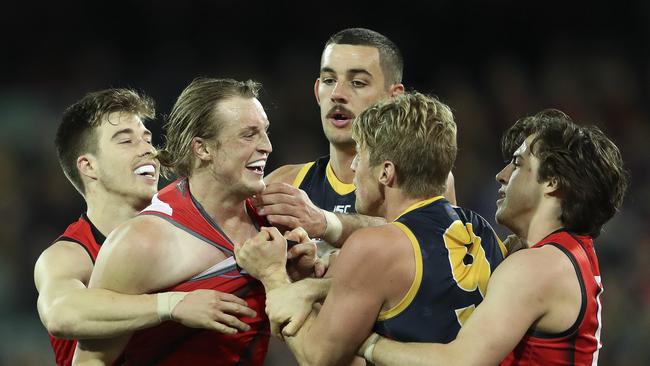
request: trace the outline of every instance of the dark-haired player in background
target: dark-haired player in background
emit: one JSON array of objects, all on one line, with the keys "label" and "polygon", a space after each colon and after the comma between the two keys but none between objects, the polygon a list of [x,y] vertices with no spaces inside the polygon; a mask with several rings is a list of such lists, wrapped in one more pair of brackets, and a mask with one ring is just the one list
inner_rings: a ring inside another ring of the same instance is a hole
[{"label": "dark-haired player in background", "polygon": [[[322,157],[311,163],[281,166],[265,178],[267,187],[257,200],[261,214],[266,215],[270,223],[290,228],[303,227],[311,237],[319,237],[336,246],[340,246],[353,231],[361,227],[385,223],[382,218],[354,214],[355,186],[352,181],[355,174],[350,167],[355,154],[355,143],[351,136],[351,127],[353,119],[376,102],[396,96],[405,91],[402,81],[403,59],[399,49],[390,39],[379,33],[365,28],[349,28],[332,35],[326,43],[321,57],[320,72],[314,86],[314,91],[320,110],[323,131],[329,142],[329,155]],[[453,176],[450,172],[444,195],[452,204],[456,203]]]}]

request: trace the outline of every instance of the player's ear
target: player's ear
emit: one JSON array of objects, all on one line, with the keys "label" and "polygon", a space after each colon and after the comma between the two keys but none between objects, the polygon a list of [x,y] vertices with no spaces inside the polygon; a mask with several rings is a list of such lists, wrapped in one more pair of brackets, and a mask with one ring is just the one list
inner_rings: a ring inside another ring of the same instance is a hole
[{"label": "player's ear", "polygon": [[545,194],[556,196],[559,195],[560,191],[559,182],[557,178],[552,176],[549,180],[544,183],[544,185],[543,189]]},{"label": "player's ear", "polygon": [[404,93],[405,89],[403,84],[401,83],[398,83],[391,85],[389,92],[391,98]]},{"label": "player's ear", "polygon": [[378,179],[381,184],[386,186],[391,187],[395,186],[396,182],[396,172],[394,164],[388,160],[381,163],[381,168],[378,173],[379,175]]},{"label": "player's ear", "polygon": [[212,148],[208,142],[208,141],[202,138],[198,137],[194,137],[192,140],[192,149],[195,156],[202,161],[208,161],[212,160]]},{"label": "player's ear", "polygon": [[96,180],[98,176],[98,166],[97,161],[93,155],[89,154],[85,154],[78,157],[76,163],[77,168],[81,176],[92,180]]},{"label": "player's ear", "polygon": [[314,87],[314,94],[317,102],[320,106],[320,99],[318,91],[320,84],[320,78],[318,78],[315,80]]}]

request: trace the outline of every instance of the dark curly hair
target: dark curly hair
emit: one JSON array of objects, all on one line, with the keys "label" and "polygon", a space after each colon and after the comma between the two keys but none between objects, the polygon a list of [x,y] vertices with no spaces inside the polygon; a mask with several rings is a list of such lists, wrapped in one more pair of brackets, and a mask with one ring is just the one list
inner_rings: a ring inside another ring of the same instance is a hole
[{"label": "dark curly hair", "polygon": [[513,154],[526,138],[534,136],[530,148],[532,154],[539,159],[538,182],[546,182],[553,179],[557,181],[562,200],[561,215],[560,219],[565,228],[577,233],[596,237],[600,234],[602,227],[615,213],[621,206],[628,184],[628,175],[623,165],[621,154],[617,146],[597,126],[577,126],[569,116],[559,110],[547,109],[536,114],[519,120],[502,136],[502,151],[506,160],[510,160]]}]

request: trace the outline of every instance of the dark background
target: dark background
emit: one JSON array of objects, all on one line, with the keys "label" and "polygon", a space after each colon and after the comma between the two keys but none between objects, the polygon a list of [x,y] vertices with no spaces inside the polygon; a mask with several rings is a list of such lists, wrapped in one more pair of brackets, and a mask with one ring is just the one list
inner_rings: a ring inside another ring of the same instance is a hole
[{"label": "dark background", "polygon": [[343,28],[359,26],[374,29],[390,37],[401,49],[405,58],[404,82],[407,88],[435,94],[454,109],[459,129],[459,154],[454,170],[459,203],[493,221],[497,185],[493,178],[503,163],[499,150],[500,133],[517,119],[548,107],[560,108],[580,123],[597,124],[618,142],[633,181],[622,211],[607,225],[597,244],[605,288],[601,365],[650,365],[650,195],[648,169],[650,66],[650,3],[642,1],[599,3],[589,2],[486,2],[432,1],[421,3],[402,1],[381,5],[377,2],[316,2],[312,3],[229,1],[54,2],[34,3],[24,1],[0,6],[0,273],[0,365],[41,365],[53,363],[45,332],[38,319],[32,269],[38,254],[84,210],[83,202],[59,169],[53,145],[54,132],[65,107],[90,91],[112,87],[132,87],[150,94],[157,102],[158,118],[151,126],[157,143],[162,142],[160,123],[182,89],[196,76],[252,78],[265,84],[261,99],[272,123],[271,169],[283,164],[309,161],[328,152],[312,91],[322,48],[329,35]]}]

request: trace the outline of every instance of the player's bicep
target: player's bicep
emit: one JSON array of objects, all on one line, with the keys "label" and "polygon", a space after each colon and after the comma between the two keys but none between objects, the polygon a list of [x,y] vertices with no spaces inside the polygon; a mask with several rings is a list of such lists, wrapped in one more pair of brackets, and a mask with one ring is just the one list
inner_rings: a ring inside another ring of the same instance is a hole
[{"label": "player's bicep", "polygon": [[382,274],[377,270],[383,266],[376,264],[381,258],[369,262],[367,250],[371,250],[372,245],[360,245],[363,240],[363,236],[356,236],[350,240],[348,247],[343,249],[331,271],[332,282],[325,302],[311,330],[332,357],[351,357],[370,332],[382,307],[385,296],[379,283],[382,283]]},{"label": "player's bicep", "polygon": [[50,306],[58,298],[73,290],[82,289],[86,287],[93,269],[93,264],[89,254],[81,245],[72,242],[62,241],[54,244],[41,254],[35,265],[34,272],[34,277],[35,285],[39,294],[38,302],[39,312]]},{"label": "player's bicep", "polygon": [[355,284],[348,283],[347,279],[338,279],[334,277],[328,294],[313,328],[317,334],[324,334],[332,341],[347,345],[354,349],[356,345],[360,345],[372,328],[381,309],[383,302],[382,296],[369,285],[362,288],[360,281],[349,281]]},{"label": "player's bicep", "polygon": [[[481,365],[498,364],[518,343],[533,323],[541,316],[543,311],[538,297],[543,296],[530,281],[533,275],[525,268],[531,264],[511,257],[497,268],[489,283],[486,297],[469,318],[460,331],[456,339],[452,344],[459,349],[458,354],[465,358],[464,363]],[[463,350],[473,350],[469,352],[463,352]]]}]

